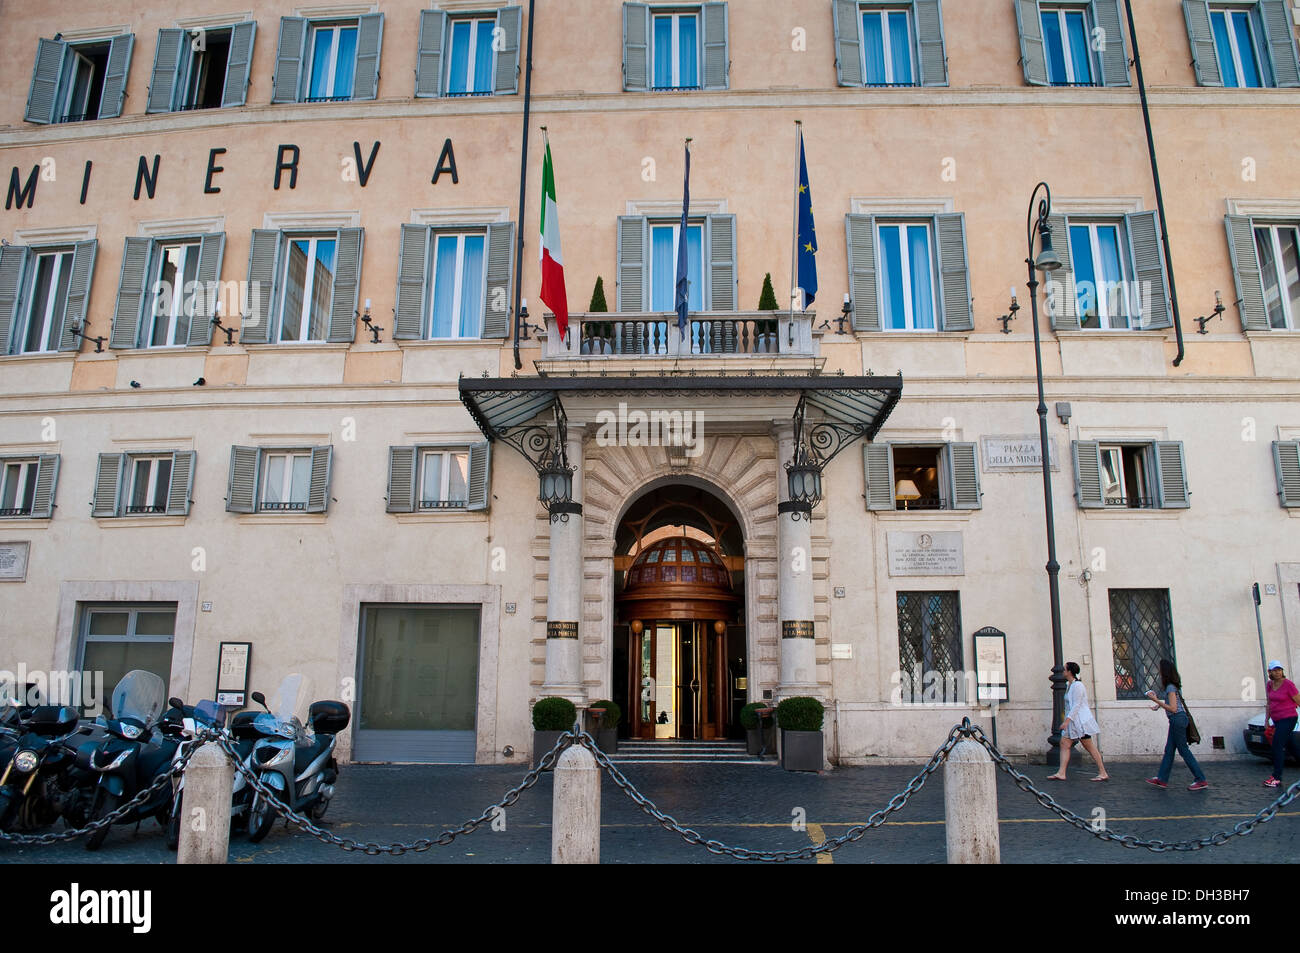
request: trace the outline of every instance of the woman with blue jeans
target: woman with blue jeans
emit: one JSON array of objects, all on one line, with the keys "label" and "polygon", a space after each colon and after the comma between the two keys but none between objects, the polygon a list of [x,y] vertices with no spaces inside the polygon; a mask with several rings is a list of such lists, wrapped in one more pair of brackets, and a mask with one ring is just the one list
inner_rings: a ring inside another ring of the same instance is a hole
[{"label": "woman with blue jeans", "polygon": [[1154,786],[1165,788],[1172,769],[1175,750],[1180,755],[1194,776],[1194,780],[1188,790],[1197,791],[1207,789],[1209,785],[1188,744],[1187,731],[1190,718],[1181,698],[1181,679],[1173,663],[1163,658],[1160,662],[1160,679],[1164,687],[1164,700],[1160,699],[1154,690],[1145,693],[1153,703],[1153,710],[1165,709],[1168,719],[1168,734],[1163,758],[1157,776],[1145,780]]},{"label": "woman with blue jeans", "polygon": [[1268,716],[1272,721],[1274,733],[1272,741],[1273,773],[1263,784],[1268,787],[1279,787],[1282,781],[1285,759],[1288,749],[1300,759],[1300,744],[1293,733],[1297,723],[1297,705],[1300,701],[1300,692],[1292,681],[1287,679],[1281,661],[1273,660],[1268,663],[1269,682],[1267,686]]}]

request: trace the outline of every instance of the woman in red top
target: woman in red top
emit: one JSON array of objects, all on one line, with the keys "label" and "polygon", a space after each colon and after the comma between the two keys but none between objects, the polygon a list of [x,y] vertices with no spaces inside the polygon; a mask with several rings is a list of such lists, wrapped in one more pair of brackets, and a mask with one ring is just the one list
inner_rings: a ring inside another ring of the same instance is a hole
[{"label": "woman in red top", "polygon": [[1273,722],[1274,732],[1272,744],[1273,774],[1263,782],[1265,786],[1275,788],[1280,786],[1288,747],[1300,761],[1300,739],[1293,735],[1297,722],[1297,706],[1300,702],[1300,692],[1291,680],[1286,679],[1281,661],[1273,660],[1268,663],[1269,669],[1269,682],[1267,687],[1268,715]]}]

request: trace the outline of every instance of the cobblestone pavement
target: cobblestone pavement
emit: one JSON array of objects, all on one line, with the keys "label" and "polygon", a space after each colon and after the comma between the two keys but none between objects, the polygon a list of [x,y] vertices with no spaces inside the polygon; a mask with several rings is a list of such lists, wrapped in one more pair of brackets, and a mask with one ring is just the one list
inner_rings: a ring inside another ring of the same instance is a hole
[{"label": "cobblestone pavement", "polygon": [[[841,834],[887,803],[909,780],[917,768],[894,766],[840,768],[820,775],[788,773],[773,765],[628,765],[623,773],[647,796],[684,825],[731,845],[774,849],[796,848]],[[1171,840],[1191,839],[1228,829],[1272,802],[1277,792],[1260,784],[1269,771],[1263,760],[1206,763],[1211,789],[1195,793],[1185,790],[1190,778],[1179,764],[1167,790],[1157,790],[1141,780],[1155,771],[1152,763],[1111,763],[1112,782],[1089,783],[1091,763],[1063,783],[1043,780],[1052,770],[1038,765],[1024,770],[1061,803],[1088,818],[1103,816],[1110,831]],[[477,815],[523,777],[521,766],[430,766],[346,765],[324,825],[341,836],[384,843],[429,837]],[[1195,853],[1157,854],[1103,842],[1061,822],[999,772],[999,806],[1003,863],[1232,864],[1300,861],[1300,801],[1251,835]],[[546,776],[507,812],[504,831],[481,830],[423,854],[373,858],[327,846],[280,823],[261,844],[251,845],[240,833],[232,836],[231,863],[549,863],[552,779]],[[942,770],[882,828],[833,853],[833,863],[943,863],[945,859]],[[606,779],[602,784],[602,863],[736,863],[689,845],[654,822]],[[115,828],[99,853],[88,853],[79,842],[46,847],[0,846],[0,863],[172,863],[160,828],[151,820],[139,828]],[[807,830],[791,829],[799,809],[806,816]]]}]

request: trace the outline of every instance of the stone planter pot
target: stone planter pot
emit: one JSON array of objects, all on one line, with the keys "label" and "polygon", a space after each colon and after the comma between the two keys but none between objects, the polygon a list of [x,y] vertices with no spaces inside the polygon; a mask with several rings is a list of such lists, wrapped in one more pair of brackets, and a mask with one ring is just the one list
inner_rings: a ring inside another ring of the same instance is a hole
[{"label": "stone planter pot", "polygon": [[546,731],[534,730],[533,749],[533,765],[537,764],[545,754],[553,748],[559,739],[566,732],[562,731]]},{"label": "stone planter pot", "polygon": [[766,741],[766,754],[775,754],[775,734],[771,726],[764,728],[746,729],[747,753],[751,755],[758,755],[763,748],[764,740]]},{"label": "stone planter pot", "polygon": [[823,767],[823,731],[792,731],[782,729],[781,761],[782,767],[789,771],[821,771]]}]

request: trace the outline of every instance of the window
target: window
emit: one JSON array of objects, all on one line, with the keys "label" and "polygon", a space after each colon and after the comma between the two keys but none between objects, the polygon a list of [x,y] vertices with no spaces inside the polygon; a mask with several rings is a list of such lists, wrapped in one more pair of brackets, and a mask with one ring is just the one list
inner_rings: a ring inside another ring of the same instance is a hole
[{"label": "window", "polygon": [[[650,287],[651,291],[650,310],[662,312],[674,311],[676,307],[676,274],[681,236],[680,222],[674,223],[651,223]],[[687,231],[687,247],[688,307],[690,311],[703,311],[703,223],[693,223],[688,220]]]},{"label": "window", "polygon": [[1189,500],[1183,444],[1176,441],[1080,441],[1072,442],[1077,500],[1082,508],[1117,508],[1151,509],[1188,508]]},{"label": "window", "polygon": [[1142,699],[1146,691],[1153,690],[1162,694],[1164,687],[1159,680],[1159,661],[1164,658],[1176,663],[1175,657],[1169,593],[1168,589],[1111,589],[1109,593],[1109,605],[1112,630],[1112,643],[1117,699]]},{"label": "window", "polygon": [[1053,85],[1093,85],[1093,75],[1092,56],[1089,43],[1090,33],[1086,9],[1065,7],[1042,9],[1040,15],[1047,62],[1049,82]]},{"label": "window", "polygon": [[1300,228],[1293,224],[1283,225],[1261,225],[1254,228],[1255,242],[1269,327],[1273,329],[1300,329]]},{"label": "window", "polygon": [[958,703],[962,701],[964,678],[959,592],[907,592],[901,591],[896,594],[902,701],[917,703]]},{"label": "window", "polygon": [[421,10],[415,93],[417,97],[502,95],[517,93],[520,51],[521,6],[509,6],[498,9],[494,16],[451,17],[439,10]]},{"label": "window", "polygon": [[514,223],[500,222],[470,228],[403,225],[394,338],[398,340],[504,338],[507,334],[512,271]]},{"label": "window", "polygon": [[868,9],[862,12],[862,46],[864,57],[864,83],[869,86],[893,85],[912,86],[914,82],[910,15],[908,10]]},{"label": "window", "polygon": [[936,330],[936,302],[930,225],[921,223],[878,224],[877,240],[880,256],[881,313],[885,328],[891,330]]},{"label": "window", "polygon": [[1151,330],[1172,327],[1172,313],[1156,211],[1117,215],[1109,219],[1055,215],[1049,216],[1054,246],[1063,265],[1045,282],[1046,308],[1053,328],[1059,331],[1094,330]]},{"label": "window", "polygon": [[968,331],[973,329],[963,214],[942,214],[909,219],[853,214],[847,216],[849,278],[855,331]]},{"label": "window", "polygon": [[422,454],[420,508],[441,508],[464,507],[467,501],[469,452],[465,451],[426,451]]},{"label": "window", "polygon": [[1292,20],[1285,0],[1259,0],[1235,3],[1209,3],[1204,0],[1184,0],[1183,7],[1197,80],[1200,85],[1237,88],[1300,87],[1300,60],[1297,56]]},{"label": "window", "polygon": [[1120,0],[1073,0],[1069,2],[1047,2],[1043,0],[1015,0],[1014,5],[1020,38],[1021,64],[1026,84],[1040,86],[1130,86],[1128,59],[1121,22]]},{"label": "window", "polygon": [[351,99],[356,66],[357,28],[355,24],[312,26],[309,44],[311,54],[308,86],[305,102],[333,101],[345,101]]},{"label": "window", "polygon": [[196,454],[192,451],[169,451],[158,453],[124,454],[120,453],[100,454],[92,503],[92,515],[98,518],[157,514],[186,515],[189,511]]},{"label": "window", "polygon": [[945,509],[978,509],[982,506],[976,445],[970,442],[931,445],[890,442],[864,444],[864,470],[867,506],[869,510],[929,511]]},{"label": "window", "polygon": [[471,19],[450,21],[450,46],[448,60],[448,72],[445,89],[448,96],[467,95],[487,95],[493,93],[494,67],[493,34],[496,24],[495,19]]},{"label": "window", "polygon": [[128,672],[138,669],[155,673],[168,685],[170,679],[177,607],[175,603],[141,604],[108,603],[81,606],[78,669],[87,674],[101,673],[106,697]]},{"label": "window", "polygon": [[290,237],[287,243],[284,270],[281,280],[283,292],[283,305],[278,340],[283,341],[324,341],[327,337],[336,251],[336,238],[313,236],[309,237]]},{"label": "window", "polygon": [[1126,446],[1102,445],[1099,449],[1101,456],[1102,495],[1106,506],[1117,506],[1133,508],[1151,508],[1156,504],[1151,492],[1152,486],[1150,452],[1150,445]]},{"label": "window", "polygon": [[481,336],[484,303],[486,235],[482,234],[436,234],[435,239],[431,321],[429,338],[476,338]]},{"label": "window", "polygon": [[[618,310],[633,312],[670,312],[676,309],[676,266],[680,240],[680,219],[667,221],[634,215],[620,217],[618,221]],[[688,307],[693,311],[736,311],[735,215],[714,214],[688,220],[686,240],[687,244]]]},{"label": "window", "polygon": [[25,327],[15,353],[35,353],[59,350],[63,332],[63,323],[60,319],[66,309],[69,285],[71,280],[73,252],[60,250],[36,254]]},{"label": "window", "polygon": [[342,228],[328,232],[291,233],[270,229],[255,229],[250,254],[248,299],[243,303],[246,311],[240,331],[241,343],[310,342],[350,342],[355,338],[363,233],[360,228]]},{"label": "window", "polygon": [[195,312],[193,289],[198,267],[199,246],[196,242],[161,246],[158,258],[158,270],[152,287],[155,305],[152,315],[152,327],[149,332],[146,346],[156,347],[187,344],[189,323]]},{"label": "window", "polygon": [[113,348],[151,348],[209,344],[211,337],[211,320],[216,310],[219,297],[217,284],[225,241],[223,232],[198,236],[164,240],[133,236],[126,238],[110,343]]},{"label": "window", "polygon": [[716,2],[693,5],[671,6],[653,6],[643,3],[623,3],[623,88],[628,91],[704,89],[721,90],[728,88],[729,69],[727,3]]},{"label": "window", "polygon": [[1075,292],[1081,329],[1117,329],[1130,327],[1130,279],[1127,255],[1120,250],[1127,246],[1120,223],[1075,223],[1072,219],[1069,226],[1069,244],[1075,283]]},{"label": "window", "polygon": [[698,13],[656,13],[653,17],[652,43],[653,89],[699,89],[699,32]]},{"label": "window", "polygon": [[272,102],[326,102],[376,99],[384,15],[376,13],[342,21],[313,21],[300,17],[282,17],[273,87]]},{"label": "window", "polygon": [[310,486],[311,460],[309,453],[283,453],[269,452],[262,455],[263,480],[260,501],[260,510],[305,510]]},{"label": "window", "polygon": [[83,321],[94,264],[96,242],[92,240],[69,245],[34,247],[11,245],[0,247],[0,354],[23,354],[78,350],[79,340],[70,329]]},{"label": "window", "polygon": [[73,44],[60,40],[40,39],[25,115],[26,121],[43,124],[111,118],[120,115],[133,45],[133,34],[124,35]]},{"label": "window", "polygon": [[1263,29],[1257,26],[1258,10],[1222,9],[1211,8],[1210,17],[1215,43],[1215,47],[1224,87],[1261,87],[1274,85],[1266,60],[1260,59],[1257,35]]},{"label": "window", "polygon": [[230,26],[189,30],[169,28],[159,31],[146,111],[151,113],[236,106],[245,104],[256,28],[255,21],[244,21]]},{"label": "window", "polygon": [[229,486],[226,511],[245,513],[265,511],[293,511],[323,514],[328,508],[333,446],[322,446],[298,448],[263,448],[234,446],[232,450]]},{"label": "window", "polygon": [[488,444],[484,442],[468,445],[442,446],[390,446],[387,511],[393,513],[441,510],[481,510],[487,507],[489,456]]},{"label": "window", "polygon": [[49,518],[53,515],[54,499],[58,476],[60,458],[58,454],[46,455],[0,457],[0,518]]},{"label": "window", "polygon": [[941,0],[832,0],[838,84],[844,86],[947,86],[947,63],[943,32]]}]

